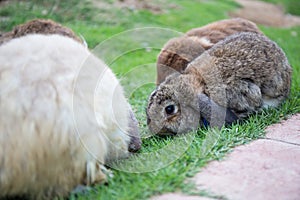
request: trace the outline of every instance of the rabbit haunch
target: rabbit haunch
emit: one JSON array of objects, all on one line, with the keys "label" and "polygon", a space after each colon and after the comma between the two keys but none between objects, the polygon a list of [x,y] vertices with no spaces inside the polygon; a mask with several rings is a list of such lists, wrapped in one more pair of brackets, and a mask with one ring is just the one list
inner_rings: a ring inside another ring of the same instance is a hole
[{"label": "rabbit haunch", "polygon": [[163,134],[168,133],[183,133],[197,128],[203,119],[209,121],[211,126],[220,126],[223,124],[229,124],[238,119],[246,118],[249,114],[256,112],[265,107],[271,106],[275,107],[288,97],[290,91],[291,77],[292,70],[284,53],[278,45],[261,34],[251,33],[240,33],[231,36],[221,41],[205,52],[189,64],[183,74],[176,73],[168,77],[150,96],[147,110],[148,124],[151,131],[157,133]]},{"label": "rabbit haunch", "polygon": [[165,80],[167,76],[175,72],[183,73],[188,64],[193,60],[203,53],[204,51],[209,49],[215,44],[229,36],[241,32],[247,32],[262,33],[258,28],[255,23],[245,19],[239,18],[235,18],[233,19],[229,19],[217,21],[204,26],[203,27],[191,29],[182,36],[181,37],[173,38],[166,43],[158,56],[157,63],[157,86]]},{"label": "rabbit haunch", "polygon": [[130,123],[130,119],[135,119],[130,114],[130,107],[124,96],[122,87],[110,69],[100,60],[91,54],[84,46],[70,38],[57,35],[40,35],[34,34],[11,40],[0,46],[0,108],[1,112],[0,127],[0,192],[0,198],[6,196],[25,195],[35,199],[50,199],[57,196],[65,196],[78,185],[83,184],[88,185],[103,181],[105,177],[101,170],[101,166],[108,160],[127,157],[130,140],[128,132],[138,127],[133,127],[137,123]]},{"label": "rabbit haunch", "polygon": [[14,27],[12,31],[0,35],[0,44],[4,43],[11,40],[12,39],[21,37],[30,34],[43,34],[47,35],[56,34],[66,36],[72,38],[77,41],[81,43],[85,44],[85,41],[83,41],[79,38],[76,35],[72,30],[67,27],[63,26],[60,24],[51,20],[47,19],[35,19],[22,24],[18,25]]}]

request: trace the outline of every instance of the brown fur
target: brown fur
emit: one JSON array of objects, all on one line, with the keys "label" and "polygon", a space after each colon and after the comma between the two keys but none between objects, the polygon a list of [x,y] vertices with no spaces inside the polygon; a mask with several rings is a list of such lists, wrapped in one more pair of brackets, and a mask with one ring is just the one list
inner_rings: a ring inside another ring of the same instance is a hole
[{"label": "brown fur", "polygon": [[[257,34],[240,34],[228,38],[221,43],[216,45],[208,51],[192,62],[186,70],[186,73],[190,73],[192,69],[197,71],[204,79],[206,83],[206,88],[205,92],[217,103],[225,107],[229,107],[241,117],[262,107],[265,99],[276,99],[280,102],[288,96],[290,90],[291,68],[283,51],[273,42],[268,39],[264,36]],[[226,98],[219,93],[219,89],[223,87],[226,92]],[[207,65],[207,60],[212,61]]]},{"label": "brown fur", "polygon": [[229,36],[239,32],[245,32],[262,33],[258,28],[255,23],[252,22],[248,20],[240,18],[233,18],[235,19],[230,19],[222,20],[208,24],[208,25],[198,28],[192,29],[185,34],[190,37],[195,36],[199,38],[205,38],[212,43],[212,45],[208,45],[204,43],[203,42],[202,46],[205,50],[209,49],[215,44]]},{"label": "brown fur", "polygon": [[6,42],[12,40],[10,39],[21,37],[30,34],[57,34],[69,37],[81,43],[84,43],[81,39],[77,37],[75,33],[70,29],[60,24],[49,19],[35,19],[14,27],[12,31],[5,33],[4,34],[0,36],[0,45]]},{"label": "brown fur", "polygon": [[195,41],[194,39],[189,37],[183,36],[184,37],[175,38],[171,39],[163,48],[158,57],[157,64],[157,82],[158,84],[162,82],[167,76],[175,72],[178,72],[183,73],[184,70],[188,64],[189,63],[202,53],[204,52],[204,50],[199,42]]},{"label": "brown fur", "polygon": [[239,32],[247,32],[262,33],[254,23],[250,21],[244,19],[238,18],[230,19],[218,21],[199,28],[196,28],[189,31],[182,37],[174,38],[167,42],[160,53],[158,57],[157,64],[157,85],[161,84],[165,79],[169,75],[175,71],[182,73],[190,62],[203,53],[204,51],[209,49],[215,44],[229,36]]},{"label": "brown fur", "polygon": [[[216,103],[218,109],[223,111],[213,110],[216,113],[221,113],[227,111],[222,108],[227,108],[232,112],[240,119],[246,118],[249,114],[256,112],[265,107],[276,107],[288,97],[290,91],[291,77],[292,70],[284,53],[278,45],[261,34],[253,33],[239,33],[229,37],[213,46],[189,64],[183,74],[175,73],[167,78],[150,96],[147,111],[148,123],[149,127],[152,132],[162,134],[169,133],[184,133],[199,126],[199,122],[203,116],[201,116],[202,106],[207,106],[199,103],[199,96],[204,95],[208,96],[210,100]],[[178,112],[174,114],[168,115],[165,110],[167,105],[176,105]],[[213,112],[209,121],[214,120]],[[172,117],[172,121],[168,120]]]}]

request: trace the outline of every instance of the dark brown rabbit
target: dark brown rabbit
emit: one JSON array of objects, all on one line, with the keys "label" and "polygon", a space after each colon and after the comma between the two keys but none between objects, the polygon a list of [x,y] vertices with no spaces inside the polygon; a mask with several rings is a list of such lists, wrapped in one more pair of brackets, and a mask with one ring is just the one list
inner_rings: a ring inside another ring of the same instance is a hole
[{"label": "dark brown rabbit", "polygon": [[66,36],[72,38],[77,41],[81,43],[85,43],[85,41],[81,40],[72,30],[60,24],[49,19],[35,19],[14,27],[12,31],[5,33],[0,36],[0,44],[1,44],[15,38],[21,37],[30,34],[46,34],[44,35],[52,34],[56,34]]}]

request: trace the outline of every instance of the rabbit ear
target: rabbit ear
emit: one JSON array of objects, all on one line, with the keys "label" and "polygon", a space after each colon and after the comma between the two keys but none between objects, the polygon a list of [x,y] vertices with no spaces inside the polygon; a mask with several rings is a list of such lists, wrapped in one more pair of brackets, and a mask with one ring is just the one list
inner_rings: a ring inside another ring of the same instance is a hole
[{"label": "rabbit ear", "polygon": [[202,93],[198,95],[198,97],[200,113],[202,117],[203,125],[208,124],[213,127],[217,127],[221,128],[224,124],[228,125],[232,123],[237,120],[238,120],[238,118],[229,108],[225,108],[217,104],[205,94]]}]

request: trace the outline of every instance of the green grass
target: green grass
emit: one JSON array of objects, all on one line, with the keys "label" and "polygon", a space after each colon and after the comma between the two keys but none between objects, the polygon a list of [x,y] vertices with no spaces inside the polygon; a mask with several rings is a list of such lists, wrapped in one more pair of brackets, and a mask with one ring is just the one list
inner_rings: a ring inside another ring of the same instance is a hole
[{"label": "green grass", "polygon": [[[145,109],[149,95],[155,87],[153,83],[155,79],[155,63],[159,49],[168,38],[179,33],[174,32],[163,29],[160,34],[145,30],[141,32],[135,31],[124,33],[121,32],[135,28],[152,27],[168,28],[175,31],[184,32],[191,28],[201,26],[213,21],[228,18],[227,12],[236,8],[237,4],[229,0],[221,1],[190,0],[186,1],[176,0],[170,2],[178,6],[173,9],[167,9],[165,13],[159,14],[153,14],[146,10],[135,11],[128,9],[118,9],[111,6],[100,9],[94,7],[90,1],[61,1],[57,0],[43,1],[11,1],[0,6],[0,32],[8,31],[14,26],[34,18],[49,18],[59,22],[73,29],[76,33],[80,33],[86,40],[89,46],[98,55],[107,62],[120,79],[123,86],[137,116],[143,137],[143,147],[141,151],[144,155],[151,154],[150,158],[144,157],[142,161],[131,158],[136,166],[125,163],[126,170],[133,170],[138,167],[151,166],[146,173],[130,173],[113,169],[114,177],[109,179],[107,184],[93,187],[86,194],[70,195],[70,199],[122,199],[126,200],[145,199],[155,195],[168,192],[179,191],[186,193],[195,193],[200,195],[211,196],[205,192],[195,192],[193,184],[184,182],[187,178],[191,177],[211,160],[221,160],[234,147],[264,136],[265,127],[300,111],[300,60],[299,55],[300,27],[284,29],[261,27],[265,34],[275,41],[284,49],[293,68],[293,78],[290,98],[279,109],[271,109],[250,117],[245,123],[232,125],[221,130],[205,129],[189,134],[187,139],[169,137],[161,138],[149,135],[146,125]],[[155,171],[151,171],[153,163],[159,167],[164,166],[179,150],[184,152],[179,158],[167,166]],[[169,154],[159,152],[161,148],[168,148]],[[174,145],[179,144],[182,149],[177,149]],[[162,163],[157,162],[157,158],[162,159]]]}]

